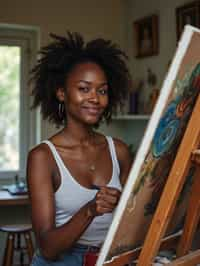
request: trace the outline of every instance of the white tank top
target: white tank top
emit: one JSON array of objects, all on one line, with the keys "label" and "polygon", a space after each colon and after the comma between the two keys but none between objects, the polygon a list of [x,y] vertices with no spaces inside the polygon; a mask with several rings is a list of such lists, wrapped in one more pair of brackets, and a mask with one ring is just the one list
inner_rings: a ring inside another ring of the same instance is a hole
[{"label": "white tank top", "polygon": [[[61,179],[61,183],[58,189],[55,193],[56,222],[56,226],[58,227],[69,221],[76,212],[84,205],[95,197],[97,190],[93,189],[89,189],[79,184],[73,177],[70,173],[57,151],[55,147],[50,141],[47,140],[42,143],[46,143],[49,147],[54,157],[60,172]],[[87,245],[98,246],[104,241],[106,234],[113,217],[113,213],[108,213],[101,216],[95,217],[91,223],[84,232],[79,239],[78,243]],[[106,137],[108,144],[112,160],[112,176],[107,186],[116,188],[120,190],[122,189],[119,177],[120,175],[120,170],[113,141],[111,137]]]}]

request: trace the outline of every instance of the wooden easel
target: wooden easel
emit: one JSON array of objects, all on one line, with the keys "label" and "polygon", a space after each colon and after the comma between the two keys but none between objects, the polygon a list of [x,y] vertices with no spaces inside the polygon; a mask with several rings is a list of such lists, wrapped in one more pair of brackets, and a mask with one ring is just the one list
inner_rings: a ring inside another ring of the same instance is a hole
[{"label": "wooden easel", "polygon": [[[109,263],[104,263],[104,266],[123,266],[138,258],[137,266],[151,266],[159,250],[175,247],[176,249],[178,258],[167,265],[172,266],[178,265],[185,266],[194,266],[198,263],[200,263],[200,249],[189,254],[188,253],[191,247],[192,242],[200,217],[200,137],[200,94],[199,94],[189,122],[171,170],[166,184],[146,237],[143,247],[124,253]],[[167,238],[163,239],[164,234],[171,219],[178,199],[186,178],[189,169],[193,163],[195,166],[195,171],[193,184],[191,190],[190,198],[186,216],[185,223],[182,233],[178,233]]]}]

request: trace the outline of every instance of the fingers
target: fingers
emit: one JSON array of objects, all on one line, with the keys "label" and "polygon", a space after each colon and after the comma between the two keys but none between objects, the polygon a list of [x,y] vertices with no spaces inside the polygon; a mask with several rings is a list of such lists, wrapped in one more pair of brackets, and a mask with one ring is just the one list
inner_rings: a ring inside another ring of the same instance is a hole
[{"label": "fingers", "polygon": [[116,206],[119,200],[121,193],[120,191],[114,188],[103,187],[102,186],[96,196],[96,209],[99,214],[102,214],[112,212]]},{"label": "fingers", "polygon": [[102,186],[98,187],[101,189],[99,191],[103,193],[115,196],[120,196],[121,192],[117,189],[112,187]]},{"label": "fingers", "polygon": [[104,201],[106,205],[107,202],[108,205],[112,205],[115,206],[118,202],[120,194],[116,193],[113,195],[114,194],[109,194],[102,191],[99,191],[96,196],[97,200],[98,201],[102,201],[102,204]]},{"label": "fingers", "polygon": [[104,186],[100,186],[102,187],[98,187],[99,190],[96,195],[94,199],[88,203],[89,212],[91,215],[92,216],[97,216],[105,214],[103,213],[108,213],[113,212],[113,211],[118,203],[121,193],[118,189]]}]

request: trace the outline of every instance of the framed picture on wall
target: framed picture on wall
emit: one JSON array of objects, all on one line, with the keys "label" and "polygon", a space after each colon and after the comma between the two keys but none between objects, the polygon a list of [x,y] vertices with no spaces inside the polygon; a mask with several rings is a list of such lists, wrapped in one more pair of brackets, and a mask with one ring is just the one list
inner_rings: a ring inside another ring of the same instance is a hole
[{"label": "framed picture on wall", "polygon": [[177,39],[178,41],[185,25],[191,25],[196,27],[200,27],[200,1],[193,1],[193,2],[186,4],[177,8],[176,9],[176,15],[177,33]]},{"label": "framed picture on wall", "polygon": [[150,56],[152,56],[158,54],[159,47],[158,38],[158,16],[156,15],[150,15],[152,16],[145,17],[134,22],[133,24],[134,30],[135,50],[135,56],[139,58]]}]

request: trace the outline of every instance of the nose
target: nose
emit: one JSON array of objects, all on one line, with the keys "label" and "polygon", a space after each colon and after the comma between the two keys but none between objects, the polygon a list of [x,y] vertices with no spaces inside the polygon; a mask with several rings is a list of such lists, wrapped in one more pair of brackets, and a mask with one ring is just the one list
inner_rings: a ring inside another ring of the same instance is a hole
[{"label": "nose", "polygon": [[99,101],[99,96],[97,91],[95,90],[97,89],[92,89],[89,96],[89,100],[95,103],[98,103]]}]

